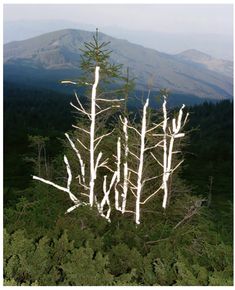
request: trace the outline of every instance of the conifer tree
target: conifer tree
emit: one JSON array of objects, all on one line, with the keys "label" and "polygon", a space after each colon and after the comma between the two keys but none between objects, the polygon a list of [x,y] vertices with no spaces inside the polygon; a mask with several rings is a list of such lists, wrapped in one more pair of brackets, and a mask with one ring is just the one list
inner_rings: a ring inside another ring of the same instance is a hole
[{"label": "conifer tree", "polygon": [[111,42],[100,41],[99,32],[97,27],[95,35],[93,35],[93,41],[83,43],[85,47],[80,49],[82,53],[81,58],[81,62],[80,66],[83,73],[81,80],[85,82],[92,83],[93,81],[93,74],[95,70],[95,67],[100,66],[100,82],[99,86],[102,87],[102,83],[109,84],[118,79],[121,79],[121,74],[122,64],[116,64],[110,62],[110,56],[112,52],[108,47]]}]

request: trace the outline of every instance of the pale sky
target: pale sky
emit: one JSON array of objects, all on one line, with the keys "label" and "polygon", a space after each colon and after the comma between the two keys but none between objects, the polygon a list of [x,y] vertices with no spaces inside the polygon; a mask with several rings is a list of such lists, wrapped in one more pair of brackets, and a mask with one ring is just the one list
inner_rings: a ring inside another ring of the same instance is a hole
[{"label": "pale sky", "polygon": [[36,4],[4,4],[4,21],[31,20],[45,20],[60,19],[99,26],[117,26],[121,28],[132,30],[144,30],[161,32],[166,33],[197,33],[199,34],[206,33],[232,34],[233,24],[233,6],[230,4],[189,4],[191,5],[183,4],[122,4],[96,4],[98,5],[90,4],[89,5],[83,4],[63,4],[65,5],[57,4],[40,5]]}]

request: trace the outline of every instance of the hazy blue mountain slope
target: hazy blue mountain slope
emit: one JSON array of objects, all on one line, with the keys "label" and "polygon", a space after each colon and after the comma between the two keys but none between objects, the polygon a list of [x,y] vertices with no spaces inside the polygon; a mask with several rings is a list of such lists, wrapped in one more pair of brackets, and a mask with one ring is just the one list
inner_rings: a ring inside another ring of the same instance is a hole
[{"label": "hazy blue mountain slope", "polygon": [[[202,98],[221,99],[232,97],[233,87],[232,76],[226,75],[211,69],[210,67],[197,62],[194,59],[166,54],[131,43],[125,40],[113,38],[107,35],[100,33],[100,41],[110,41],[110,47],[112,50],[111,58],[113,62],[122,64],[126,67],[129,67],[132,75],[136,77],[137,89],[146,89],[151,82],[151,89],[155,91],[161,88],[168,88],[172,93],[191,94]],[[42,86],[45,78],[45,83],[51,80],[58,81],[62,78],[68,77],[75,78],[80,75],[79,63],[80,65],[80,56],[84,41],[91,41],[93,33],[86,31],[67,29],[41,35],[27,40],[8,43],[4,47],[4,77],[6,80],[11,79],[20,80],[25,83],[25,79],[32,83],[37,82],[39,77]]]},{"label": "hazy blue mountain slope", "polygon": [[210,70],[223,74],[228,77],[231,78],[233,77],[233,64],[231,61],[214,58],[211,56],[207,54],[201,52],[194,49],[190,49],[183,52],[177,55],[178,58],[189,62],[193,62],[201,65]]},{"label": "hazy blue mountain slope", "polygon": [[[167,33],[145,30],[137,30],[122,28],[118,26],[99,26],[100,30],[106,34],[118,38],[123,38],[135,43],[151,48],[171,54],[176,54],[189,49],[193,48],[206,53],[215,57],[229,60],[233,60],[233,34],[209,33],[191,34],[193,33],[175,33],[173,32]],[[74,29],[79,29],[91,31],[95,31],[96,25],[81,23],[79,18],[76,22],[60,19],[36,19],[32,20],[4,21],[4,43],[19,40],[23,40],[40,35],[41,34],[59,30],[71,28]]]}]

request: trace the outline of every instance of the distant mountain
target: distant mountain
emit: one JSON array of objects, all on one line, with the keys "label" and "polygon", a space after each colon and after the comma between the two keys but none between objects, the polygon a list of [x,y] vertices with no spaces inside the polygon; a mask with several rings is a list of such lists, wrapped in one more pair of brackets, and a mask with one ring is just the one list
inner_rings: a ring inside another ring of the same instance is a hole
[{"label": "distant mountain", "polygon": [[34,19],[32,20],[26,20],[8,21],[4,21],[4,33],[3,38],[4,44],[14,41],[19,41],[38,36],[47,33],[60,30],[67,29],[76,29],[92,31],[95,32],[96,26],[89,24],[85,24],[78,22],[60,19]]},{"label": "distant mountain", "polygon": [[218,72],[225,75],[229,77],[233,76],[233,64],[231,61],[214,58],[207,54],[201,52],[194,49],[190,49],[183,52],[177,55],[178,58],[185,61],[200,64],[206,68],[213,71]]},{"label": "distant mountain", "polygon": [[[114,63],[118,63],[130,68],[132,75],[136,77],[137,89],[147,89],[148,84],[151,82],[153,91],[157,91],[162,88],[168,88],[172,93],[179,94],[188,94],[203,98],[219,99],[232,98],[233,90],[232,62],[214,59],[209,56],[203,58],[202,53],[195,51],[190,51],[175,55],[171,55],[128,42],[128,41],[111,37],[100,32],[100,41],[110,41],[110,49],[112,50],[111,59]],[[68,77],[72,79],[80,76],[80,50],[83,46],[84,41],[88,41],[92,40],[93,33],[86,31],[70,29],[66,29],[49,33],[22,41],[12,42],[4,45],[4,80],[9,81],[13,81],[24,84],[34,84],[38,86],[51,87],[60,80]]]},{"label": "distant mountain", "polygon": [[153,31],[135,30],[130,30],[115,26],[109,27],[101,27],[103,32],[114,37],[127,39],[131,42],[142,45],[146,47],[154,49],[171,54],[176,54],[189,49],[193,48],[197,50],[202,51],[214,57],[229,60],[233,60],[233,34],[208,34],[202,33],[198,34],[186,33],[166,33]]},{"label": "distant mountain", "polygon": [[[113,26],[99,26],[100,30],[101,31],[113,37],[126,39],[137,44],[160,51],[171,54],[176,54],[188,49],[193,48],[218,58],[222,58],[228,60],[233,60],[233,34],[226,33],[220,34],[208,34],[203,33],[199,34],[185,33],[166,33],[147,30],[135,30],[123,28],[117,25]],[[94,32],[97,27],[91,24],[80,23],[78,18],[77,22],[60,19],[38,19],[35,20],[4,21],[4,43],[15,41],[23,40],[40,35],[44,33],[65,29],[75,29],[86,30]]]}]

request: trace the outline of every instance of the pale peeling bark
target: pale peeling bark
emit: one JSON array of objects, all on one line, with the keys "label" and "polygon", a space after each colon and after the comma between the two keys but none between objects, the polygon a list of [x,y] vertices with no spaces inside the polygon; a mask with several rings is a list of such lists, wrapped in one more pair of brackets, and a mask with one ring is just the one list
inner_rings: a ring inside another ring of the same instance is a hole
[{"label": "pale peeling bark", "polygon": [[167,117],[166,102],[166,98],[164,95],[163,110],[164,121],[163,124],[163,134],[164,132],[163,143],[164,152],[163,155],[163,182],[162,187],[164,191],[163,203],[162,204],[163,208],[167,207],[166,206],[167,199],[168,195],[167,176],[167,139]]},{"label": "pale peeling bark", "polygon": [[121,211],[122,209],[122,213],[125,213],[127,199],[128,187],[128,155],[129,151],[128,142],[128,137],[127,126],[128,122],[127,118],[124,118],[123,128],[124,136],[124,141],[125,139],[124,146],[124,156],[123,173],[123,191],[122,198],[123,196],[122,206]]},{"label": "pale peeling bark", "polygon": [[94,188],[96,175],[95,166],[95,155],[94,157],[95,149],[94,151],[95,143],[95,128],[96,108],[96,91],[99,80],[99,72],[100,68],[96,66],[95,71],[95,81],[92,88],[91,105],[91,114],[90,137],[90,184],[89,202],[91,207],[93,206],[94,200]]},{"label": "pale peeling bark", "polygon": [[75,145],[72,141],[67,133],[65,133],[66,138],[68,139],[70,144],[72,148],[75,152],[78,158],[80,165],[81,174],[82,178],[83,186],[87,188],[85,184],[86,184],[85,179],[85,165],[81,156],[81,155],[77,149]]},{"label": "pale peeling bark", "polygon": [[181,165],[184,160],[180,161],[175,167],[176,168],[172,168],[172,157],[174,152],[173,151],[175,139],[184,137],[185,135],[184,133],[180,133],[181,128],[182,129],[186,122],[188,117],[188,112],[186,115],[183,123],[182,124],[183,110],[185,106],[184,103],[178,113],[177,121],[174,117],[172,120],[172,128],[168,127],[168,128],[170,132],[170,141],[169,146],[168,148],[167,139],[167,117],[166,102],[166,98],[164,95],[163,112],[164,117],[163,130],[164,135],[163,140],[163,146],[164,150],[163,159],[163,182],[162,187],[164,191],[164,194],[162,206],[164,208],[166,208],[167,204],[169,191],[168,187],[168,183],[170,175]]},{"label": "pale peeling bark", "polygon": [[[114,185],[115,181],[117,177],[117,170],[113,175],[111,180],[110,183],[109,187],[107,187],[107,178],[106,174],[104,177],[103,184],[103,190],[104,196],[101,202],[102,203],[98,203],[97,201],[97,206],[99,211],[101,215],[102,216],[108,220],[110,222],[111,207],[110,202],[109,196],[112,188]],[[104,206],[107,205],[108,209],[105,215],[104,210]]]},{"label": "pale peeling bark", "polygon": [[141,195],[143,184],[143,175],[144,157],[145,147],[146,127],[146,120],[147,110],[149,103],[149,99],[147,98],[146,102],[143,109],[142,125],[141,132],[140,154],[139,157],[139,165],[137,175],[137,181],[136,200],[136,219],[135,217],[136,224],[139,224],[140,222],[140,203]]},{"label": "pale peeling bark", "polygon": [[121,139],[122,138],[118,137],[117,146],[117,151],[116,162],[117,166],[116,175],[115,192],[115,209],[121,211],[121,209],[119,205],[120,200],[119,199],[119,193],[118,186],[121,179],[121,167],[120,169],[121,163]]}]

